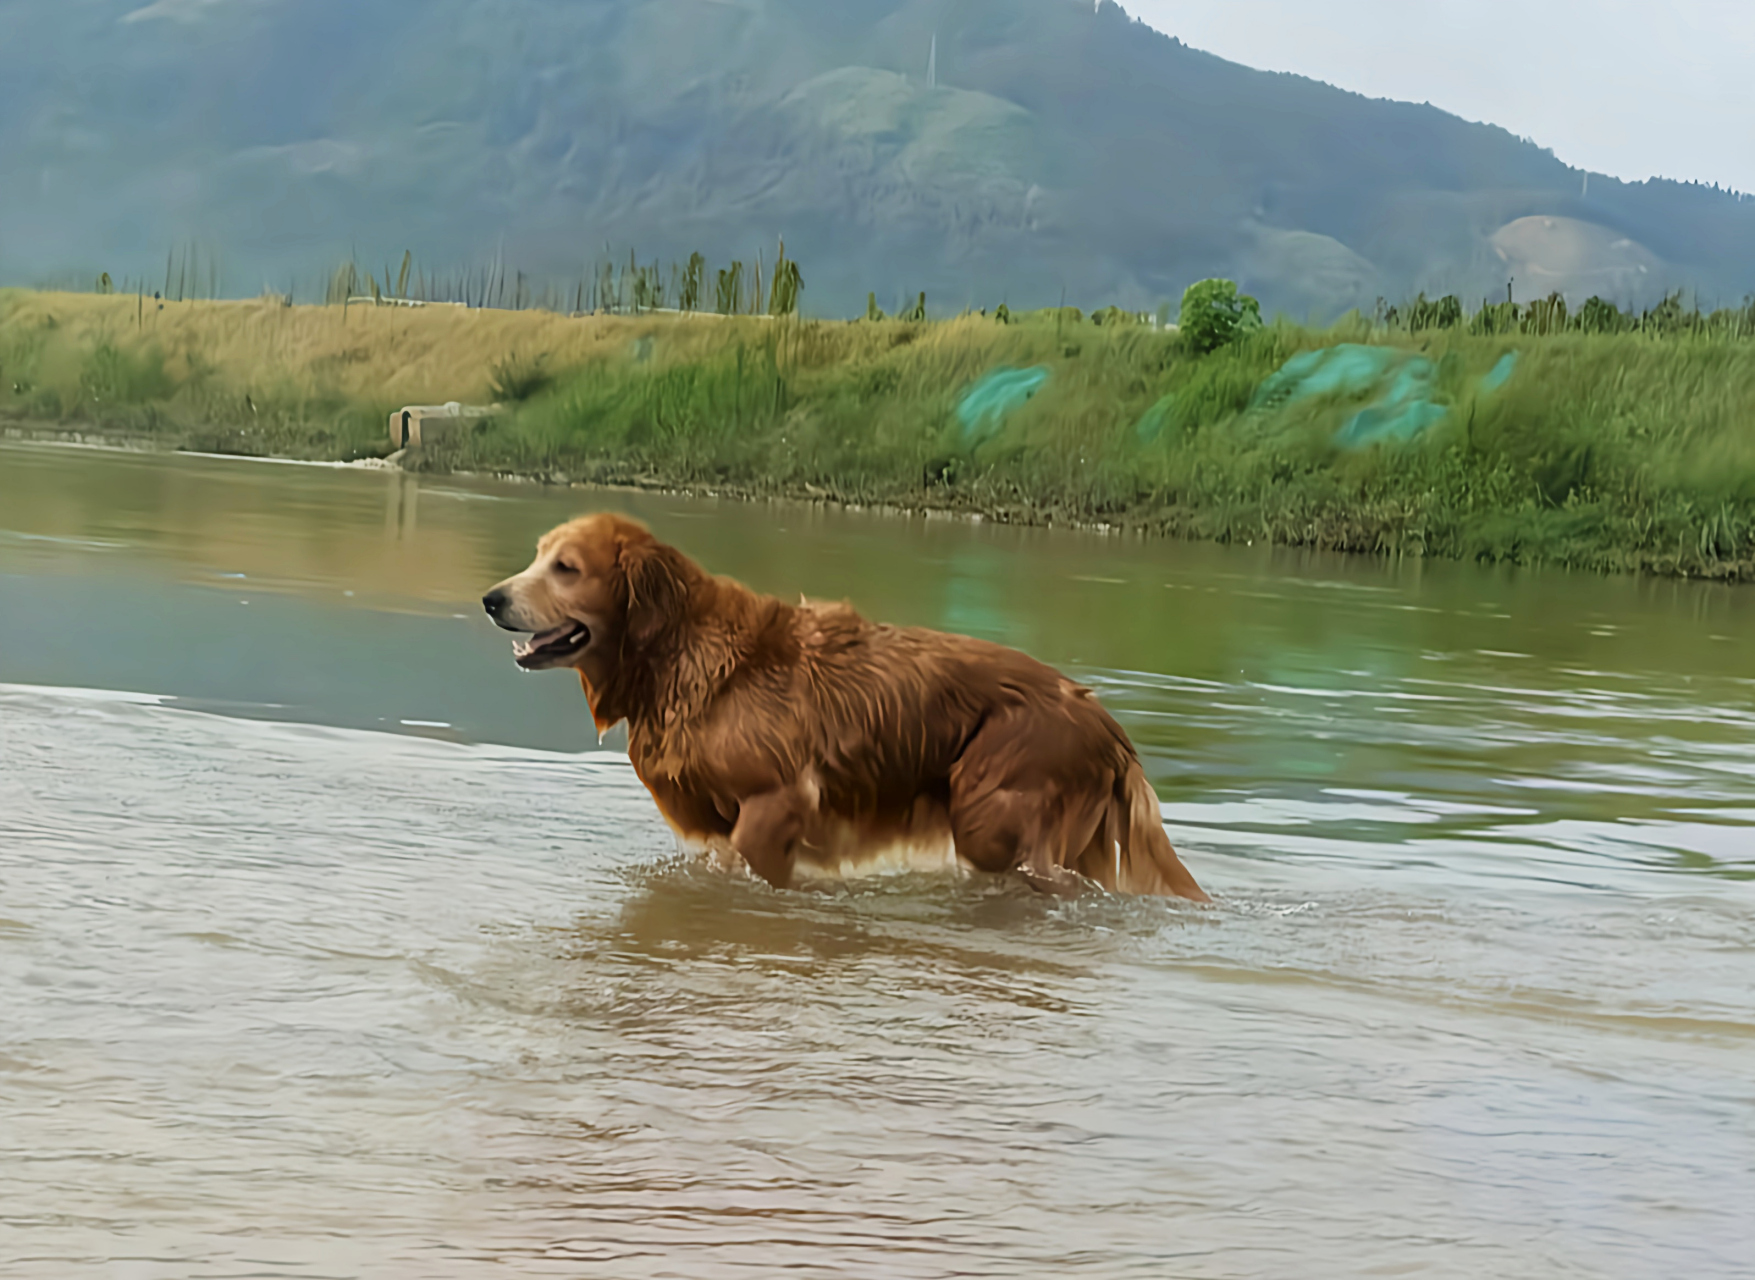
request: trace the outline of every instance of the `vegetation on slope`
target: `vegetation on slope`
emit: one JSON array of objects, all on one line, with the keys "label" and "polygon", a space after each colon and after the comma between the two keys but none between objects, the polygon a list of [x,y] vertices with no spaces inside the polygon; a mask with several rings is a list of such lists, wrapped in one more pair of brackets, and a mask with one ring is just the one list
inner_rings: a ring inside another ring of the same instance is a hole
[{"label": "vegetation on slope", "polygon": [[[1099,325],[1069,309],[1007,318],[831,323],[785,319],[653,316],[570,319],[546,313],[232,303],[142,304],[137,298],[0,294],[0,416],[184,447],[331,459],[387,452],[386,416],[402,403],[503,400],[499,415],[438,436],[403,465],[585,481],[656,484],[979,511],[1004,519],[1108,523],[1205,538],[1746,579],[1755,573],[1755,314],[1697,317],[1678,308],[1610,322],[1524,309],[1418,319],[1405,307],[1392,324],[1354,317],[1326,331],[1276,324],[1246,330],[1208,355],[1195,355],[1181,336],[1112,312]],[[1295,357],[1343,343],[1428,372],[1420,387],[1436,418],[1411,440],[1344,445],[1376,391],[1278,395],[1271,380]]]}]

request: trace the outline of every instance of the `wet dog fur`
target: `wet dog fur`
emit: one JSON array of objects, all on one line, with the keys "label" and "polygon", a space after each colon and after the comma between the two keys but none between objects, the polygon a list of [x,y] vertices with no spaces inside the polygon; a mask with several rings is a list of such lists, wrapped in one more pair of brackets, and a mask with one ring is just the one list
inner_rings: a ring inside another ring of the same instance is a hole
[{"label": "wet dog fur", "polygon": [[844,874],[899,848],[953,850],[957,860],[983,872],[1016,874],[1041,891],[1071,897],[1090,881],[1110,891],[1210,901],[1173,850],[1161,823],[1158,801],[1124,732],[1089,691],[1024,654],[978,639],[870,623],[846,604],[785,603],[708,572],[631,519],[598,513],[563,525],[542,538],[531,566],[486,593],[483,606],[498,626],[531,637],[515,645],[515,658],[525,669],[576,668],[600,732],[626,721],[631,762],[668,823],[685,841],[737,855],[756,874],[781,889],[810,874]]}]

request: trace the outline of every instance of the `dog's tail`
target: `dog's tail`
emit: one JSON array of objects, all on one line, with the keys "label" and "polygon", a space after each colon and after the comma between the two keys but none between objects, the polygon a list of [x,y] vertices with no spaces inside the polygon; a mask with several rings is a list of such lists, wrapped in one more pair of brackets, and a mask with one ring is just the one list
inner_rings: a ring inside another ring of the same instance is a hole
[{"label": "dog's tail", "polygon": [[1107,822],[1100,827],[1104,847],[1087,852],[1080,870],[1113,892],[1177,897],[1204,903],[1211,901],[1176,854],[1164,829],[1158,799],[1135,757],[1118,779]]}]

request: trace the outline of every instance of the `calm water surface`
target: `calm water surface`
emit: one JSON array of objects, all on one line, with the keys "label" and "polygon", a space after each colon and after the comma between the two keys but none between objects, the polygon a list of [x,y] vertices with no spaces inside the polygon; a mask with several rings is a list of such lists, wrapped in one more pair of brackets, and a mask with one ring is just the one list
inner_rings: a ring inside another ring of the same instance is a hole
[{"label": "calm water surface", "polygon": [[[1750,1277],[1755,1260],[1755,593],[1693,585],[1409,565],[617,494],[565,493],[355,470],[0,447],[0,1274],[10,1277],[1337,1277]],[[631,510],[713,567],[778,592],[850,598],[871,614],[1019,644],[1093,683],[1140,743],[1174,839],[1218,907],[1094,899],[1059,906],[998,882],[898,877],[791,895],[693,870],[565,675],[522,676],[473,602],[551,523],[594,505]]]}]

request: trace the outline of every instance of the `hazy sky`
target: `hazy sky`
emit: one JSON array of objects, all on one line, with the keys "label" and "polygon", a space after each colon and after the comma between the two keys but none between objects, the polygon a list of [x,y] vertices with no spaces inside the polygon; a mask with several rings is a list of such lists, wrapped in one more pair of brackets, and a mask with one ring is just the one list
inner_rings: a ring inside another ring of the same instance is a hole
[{"label": "hazy sky", "polygon": [[1532,138],[1575,167],[1635,180],[1655,176],[1707,182],[1755,193],[1755,0],[1119,0],[1128,12],[1195,47],[1247,65],[1307,75],[1366,95],[1422,102]]}]

